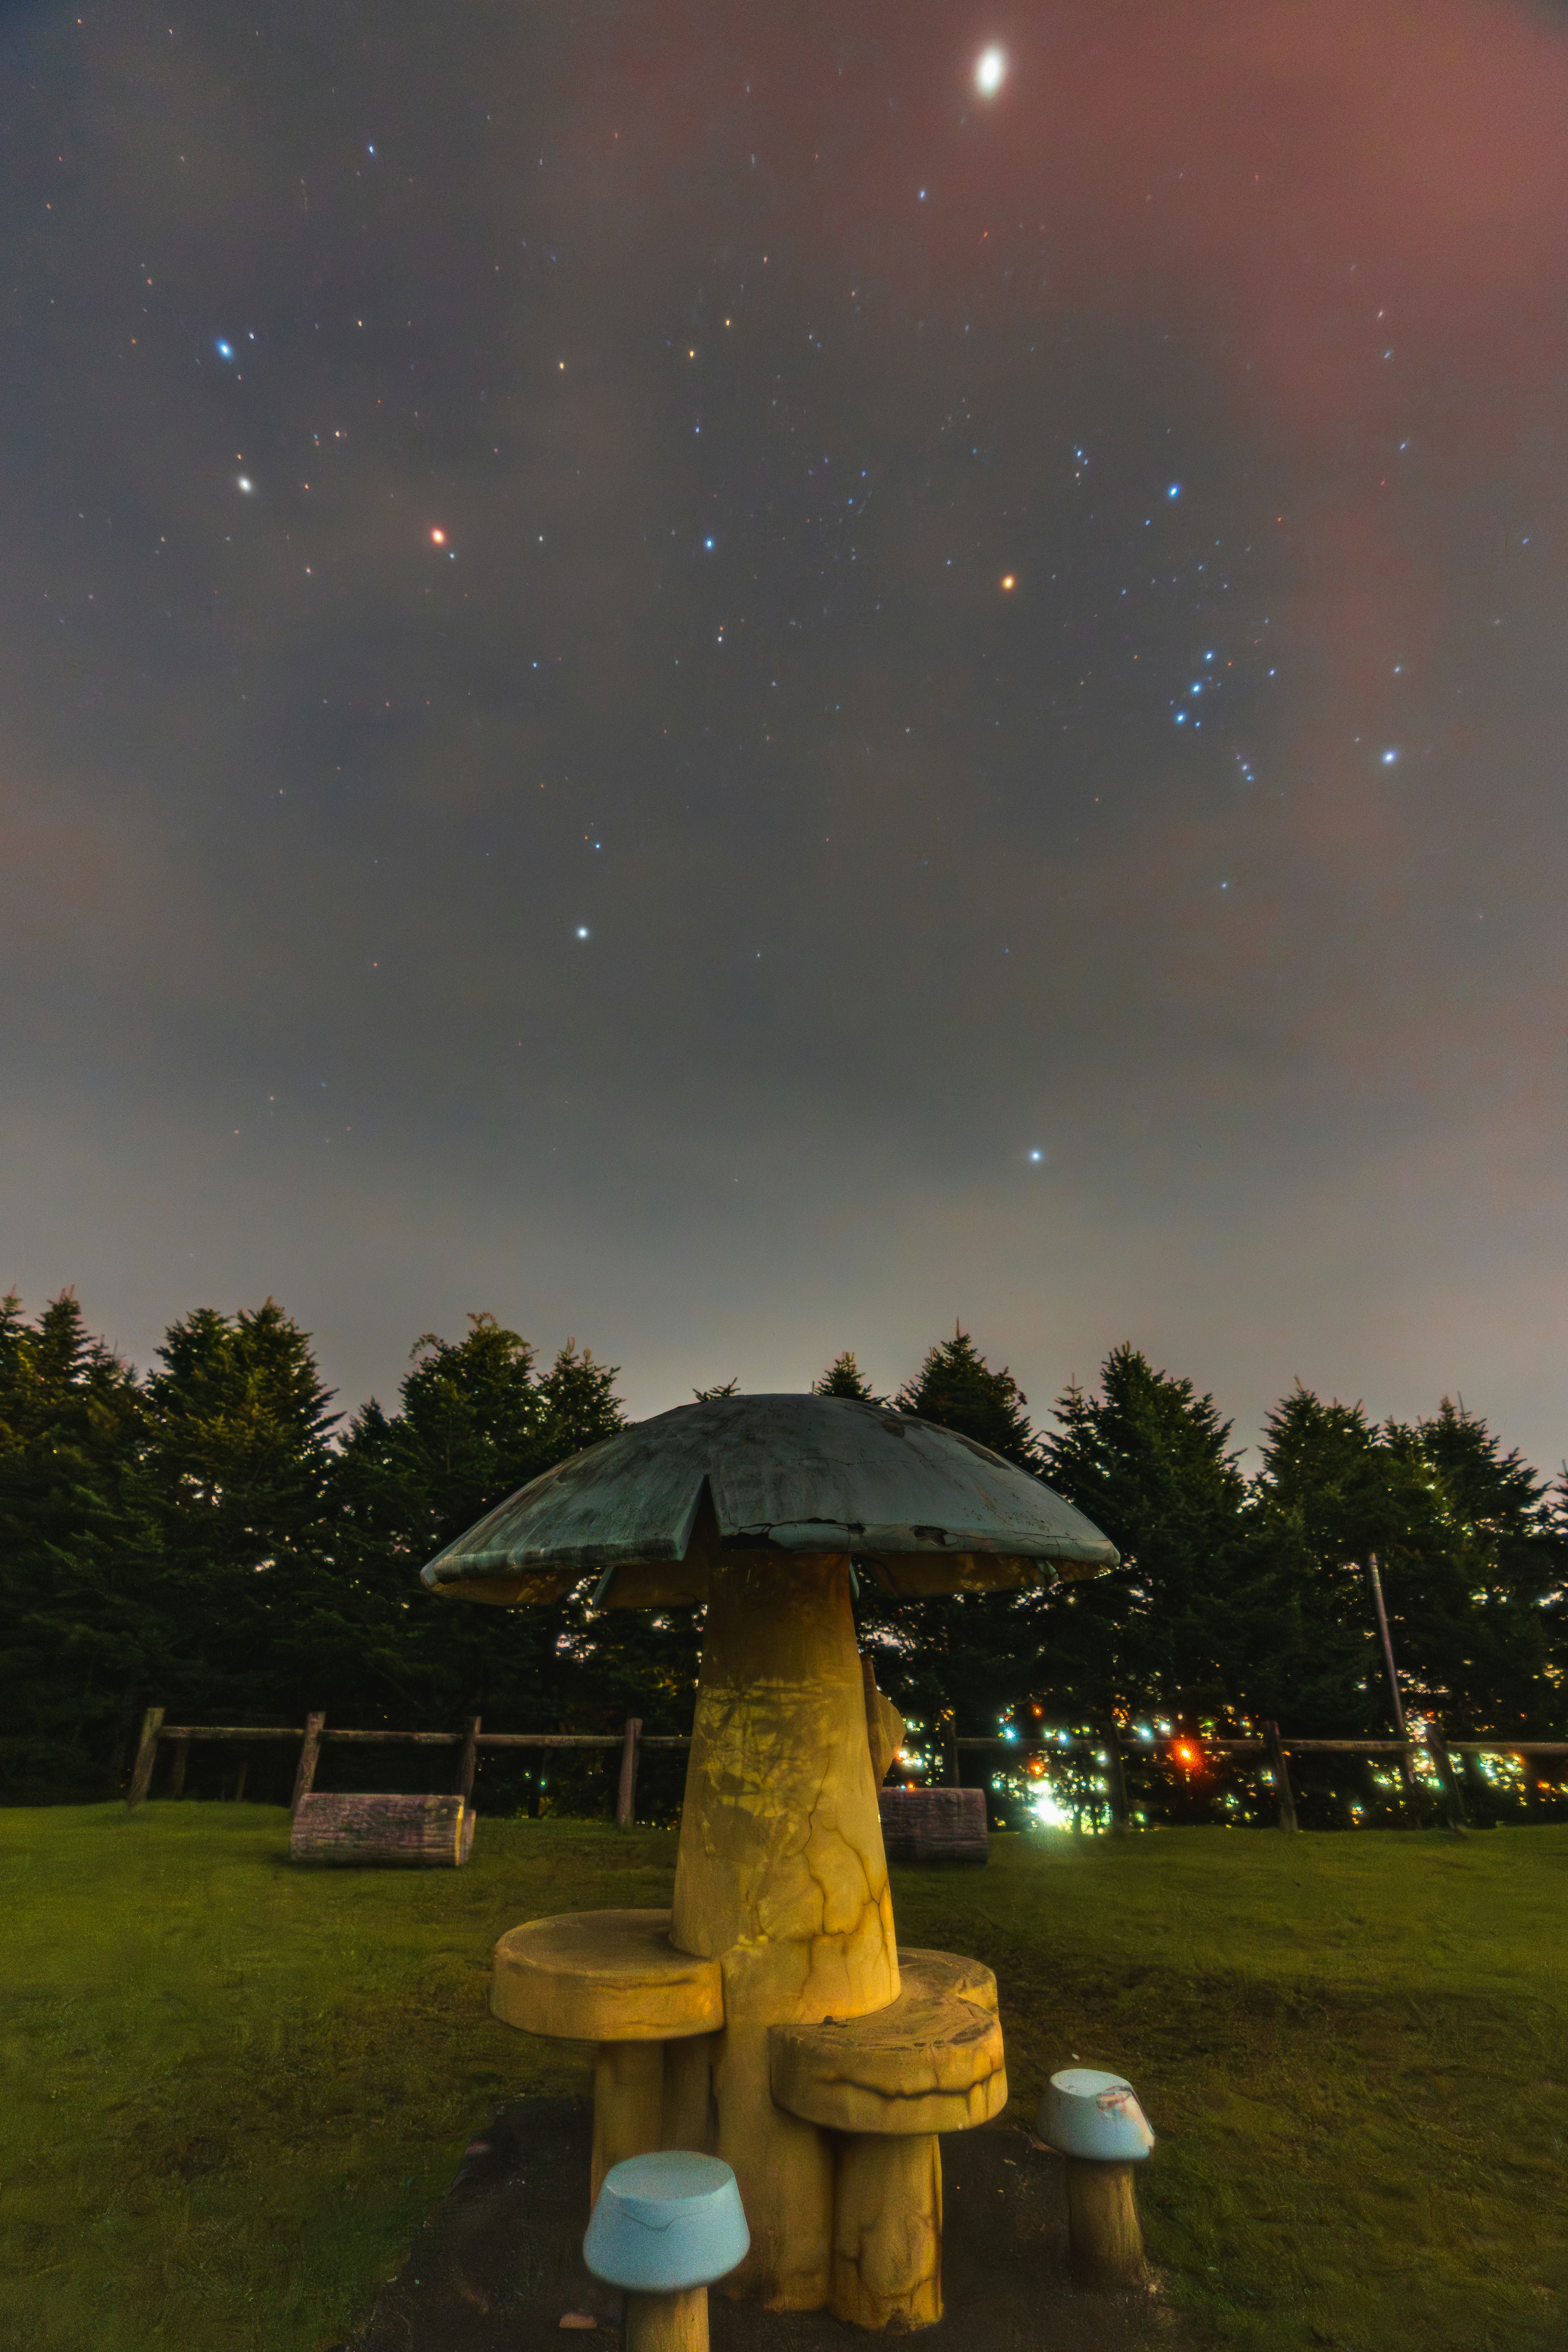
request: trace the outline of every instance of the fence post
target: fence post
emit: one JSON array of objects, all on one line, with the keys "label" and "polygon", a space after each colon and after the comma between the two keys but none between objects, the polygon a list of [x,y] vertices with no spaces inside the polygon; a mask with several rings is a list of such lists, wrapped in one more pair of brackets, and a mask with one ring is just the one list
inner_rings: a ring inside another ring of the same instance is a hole
[{"label": "fence post", "polygon": [[183,1798],[188,1761],[190,1741],[188,1736],[173,1739],[172,1767],[167,1794],[171,1800],[179,1800]]},{"label": "fence post", "polygon": [[163,1719],[164,1708],[148,1707],[144,1714],[139,1746],[130,1785],[125,1801],[128,1810],[137,1808],[146,1799],[155,1763],[160,1728]]},{"label": "fence post", "polygon": [[477,1715],[468,1720],[464,1743],[454,1792],[459,1795],[471,1806],[477,1763],[477,1746],[482,1718]]},{"label": "fence post", "polygon": [[1121,1740],[1115,1722],[1110,1722],[1103,1731],[1107,1759],[1108,1794],[1111,1830],[1114,1834],[1126,1835],[1130,1825],[1130,1815]]},{"label": "fence post", "polygon": [[1265,1720],[1260,1726],[1267,1759],[1273,1777],[1278,1806],[1278,1828],[1289,1834],[1297,1833],[1298,1826],[1292,1790],[1278,1721]]},{"label": "fence post", "polygon": [[628,1716],[626,1720],[618,1786],[616,1821],[618,1829],[628,1829],[634,1824],[636,1795],[641,1727],[641,1718]]},{"label": "fence post", "polygon": [[1438,1776],[1440,1807],[1445,1824],[1451,1834],[1461,1837],[1465,1832],[1466,1818],[1462,1793],[1457,1780],[1450,1752],[1437,1718],[1428,1717],[1426,1727],[1426,1744]]},{"label": "fence post", "polygon": [[326,1719],[325,1713],[312,1712],[308,1715],[290,1804],[291,1816],[297,1812],[302,1799],[311,1791],[318,1761],[321,1734]]},{"label": "fence post", "polygon": [[961,1772],[957,1739],[955,1714],[950,1709],[944,1717],[945,1784],[955,1787],[961,1785]]}]

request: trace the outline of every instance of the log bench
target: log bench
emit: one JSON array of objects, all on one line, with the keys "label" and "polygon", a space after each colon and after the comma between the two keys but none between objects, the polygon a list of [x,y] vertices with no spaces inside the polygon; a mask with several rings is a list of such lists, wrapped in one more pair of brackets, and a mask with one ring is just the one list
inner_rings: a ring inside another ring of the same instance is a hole
[{"label": "log bench", "polygon": [[472,1847],[476,1815],[462,1796],[438,1795],[305,1793],[294,1812],[289,1844],[290,1860],[356,1864],[370,1864],[458,1867],[468,1860]]},{"label": "log bench", "polygon": [[978,1788],[938,1786],[931,1787],[882,1787],[878,1794],[886,1857],[889,1864],[920,1865],[939,1863],[984,1864],[988,1858],[988,1824],[986,1791]]}]

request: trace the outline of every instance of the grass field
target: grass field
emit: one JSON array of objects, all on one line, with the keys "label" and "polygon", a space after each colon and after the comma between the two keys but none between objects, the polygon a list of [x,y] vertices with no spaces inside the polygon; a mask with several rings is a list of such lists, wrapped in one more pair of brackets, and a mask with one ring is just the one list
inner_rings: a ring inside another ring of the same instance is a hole
[{"label": "grass field", "polygon": [[[1227,2352],[1559,2352],[1568,2338],[1567,1831],[1548,1826],[1469,1837],[1173,1830],[1117,1843],[1026,1834],[997,1839],[985,1872],[894,1874],[902,1938],[979,1955],[996,1969],[1016,2114],[1026,2120],[1050,2070],[1077,2057],[1129,2073],[1162,2137],[1141,2187],[1149,2242],[1197,2336]],[[0,2345],[8,2352],[324,2352],[360,2315],[451,2176],[463,2143],[507,2094],[586,2085],[585,2054],[519,2037],[486,2015],[488,1953],[502,1928],[544,1910],[668,1901],[674,1839],[574,1822],[482,1822],[471,1867],[459,1874],[306,1873],[286,1863],[287,1815],[269,1808],[189,1803],[0,1812]]]}]

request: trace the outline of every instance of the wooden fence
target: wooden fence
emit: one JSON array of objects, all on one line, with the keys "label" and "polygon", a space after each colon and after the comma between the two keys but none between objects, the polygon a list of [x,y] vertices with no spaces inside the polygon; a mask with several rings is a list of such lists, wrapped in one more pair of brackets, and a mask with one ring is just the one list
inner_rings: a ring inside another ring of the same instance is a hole
[{"label": "wooden fence", "polygon": [[174,1749],[169,1796],[182,1796],[190,1746],[196,1741],[258,1743],[299,1741],[300,1753],[290,1805],[291,1812],[312,1787],[322,1746],[335,1744],[395,1744],[460,1748],[453,1792],[471,1800],[479,1749],[620,1749],[621,1756],[616,1808],[616,1824],[626,1828],[634,1820],[638,1761],[642,1749],[684,1748],[690,1745],[688,1737],[644,1737],[640,1718],[627,1717],[622,1732],[594,1735],[554,1733],[486,1733],[479,1717],[469,1718],[463,1732],[328,1728],[324,1713],[310,1713],[304,1727],[246,1726],[168,1726],[161,1706],[146,1710],[127,1801],[130,1809],[140,1805],[148,1795],[160,1746],[167,1744]]},{"label": "wooden fence", "polygon": [[[1466,1825],[1464,1794],[1454,1763],[1455,1756],[1507,1755],[1520,1758],[1568,1759],[1568,1741],[1448,1740],[1429,1718],[1422,1739],[1325,1739],[1281,1735],[1277,1722],[1262,1722],[1251,1738],[1214,1738],[1174,1733],[1151,1738],[1129,1738],[1117,1727],[1067,1736],[1042,1730],[1035,1741],[956,1735],[949,1718],[940,1736],[948,1785],[961,1781],[960,1751],[988,1752],[1026,1766],[1030,1759],[1092,1760],[1104,1770],[1106,1807],[1113,1832],[1126,1832],[1132,1822],[1124,1766],[1127,1757],[1194,1750],[1198,1759],[1258,1759],[1274,1790],[1278,1828],[1290,1834],[1298,1826],[1289,1758],[1325,1754],[1397,1757],[1407,1797],[1418,1793],[1418,1759],[1426,1758],[1442,1820],[1456,1832]],[[621,1732],[598,1734],[485,1732],[477,1716],[460,1732],[329,1728],[323,1713],[311,1713],[304,1726],[168,1726],[161,1706],[146,1712],[126,1803],[135,1809],[148,1796],[161,1745],[173,1749],[169,1795],[182,1796],[192,1742],[300,1742],[290,1810],[312,1789],[321,1748],[328,1744],[397,1744],[459,1748],[453,1792],[471,1801],[479,1750],[620,1749],[616,1820],[623,1829],[634,1822],[641,1751],[689,1748],[688,1736],[646,1736],[639,1717],[628,1717]]]}]

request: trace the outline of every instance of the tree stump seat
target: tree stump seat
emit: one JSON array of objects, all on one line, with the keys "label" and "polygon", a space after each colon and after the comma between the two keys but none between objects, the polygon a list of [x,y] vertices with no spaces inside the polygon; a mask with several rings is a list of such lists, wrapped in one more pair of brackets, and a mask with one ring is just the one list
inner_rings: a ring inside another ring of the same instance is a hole
[{"label": "tree stump seat", "polygon": [[889,1863],[917,1865],[939,1863],[984,1864],[988,1858],[988,1823],[986,1792],[980,1788],[940,1787],[881,1787],[878,1795],[886,1855]]},{"label": "tree stump seat", "polygon": [[994,1977],[978,1961],[940,1952],[903,1949],[899,1956],[902,1990],[892,2004],[865,2016],[809,2025],[777,2024],[770,2030],[772,2095],[784,2110],[841,2134],[835,2173],[831,2308],[838,2319],[868,2328],[924,2326],[941,2318],[942,2180],[939,2132],[972,2128],[1001,2115],[1008,2097]]},{"label": "tree stump seat", "polygon": [[709,2088],[706,2038],[725,2022],[721,1972],[719,1961],[678,1951],[669,1941],[669,1909],[608,1909],[541,1918],[510,1930],[497,1943],[489,2003],[494,2016],[522,2031],[595,2044],[591,2200],[596,2201],[605,2171],[623,2159],[671,2147],[703,2152],[707,2147]]},{"label": "tree stump seat", "polygon": [[471,1853],[476,1816],[462,1796],[378,1793],[310,1793],[301,1796],[294,1813],[289,1842],[289,1859],[356,1864],[384,1864],[421,1866],[462,1866]]}]

